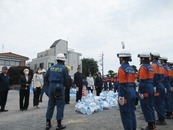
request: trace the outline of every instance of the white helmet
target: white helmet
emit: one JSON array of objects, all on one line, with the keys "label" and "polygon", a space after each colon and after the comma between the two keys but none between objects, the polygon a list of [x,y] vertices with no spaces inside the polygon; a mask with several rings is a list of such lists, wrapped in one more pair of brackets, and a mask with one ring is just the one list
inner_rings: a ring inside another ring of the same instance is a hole
[{"label": "white helmet", "polygon": [[152,52],[149,54],[155,57],[158,57],[159,59],[160,55],[160,54],[156,52]]},{"label": "white helmet", "polygon": [[167,62],[168,58],[166,57],[160,57],[159,60],[166,60]]},{"label": "white helmet", "polygon": [[172,65],[173,63],[173,61],[168,61],[168,63]]},{"label": "white helmet", "polygon": [[143,52],[143,53],[138,54],[138,57],[141,58],[150,58],[150,53]]},{"label": "white helmet", "polygon": [[58,53],[60,54],[57,54],[56,60],[58,60],[65,61],[66,59],[64,54],[62,53]]},{"label": "white helmet", "polygon": [[124,57],[131,57],[131,53],[129,51],[125,50],[122,51],[117,54],[118,59],[119,58]]}]

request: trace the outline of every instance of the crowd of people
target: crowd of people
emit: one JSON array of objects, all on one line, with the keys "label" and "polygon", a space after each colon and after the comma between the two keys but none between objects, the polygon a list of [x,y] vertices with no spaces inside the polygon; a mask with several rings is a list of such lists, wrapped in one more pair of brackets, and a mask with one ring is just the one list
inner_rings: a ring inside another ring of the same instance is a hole
[{"label": "crowd of people", "polygon": [[[165,119],[173,119],[173,63],[168,61],[167,57],[160,57],[160,53],[141,53],[137,56],[140,58],[140,63],[141,65],[137,73],[134,69],[128,62],[132,61],[131,53],[124,50],[116,55],[119,58],[120,66],[117,74],[116,72],[113,78],[109,77],[105,78],[100,75],[102,74],[98,72],[96,78],[93,78],[90,73],[86,79],[88,92],[93,93],[94,88],[96,91],[96,95],[99,96],[102,91],[111,91],[118,92],[118,101],[122,123],[125,130],[136,130],[137,127],[135,111],[139,99],[140,104],[145,120],[148,124],[145,128],[141,128],[141,130],[157,130],[156,125],[166,125]],[[29,69],[25,68],[23,71],[23,75],[21,76],[19,81],[20,85],[19,96],[19,105],[21,111],[27,110],[29,105],[30,87],[31,85],[33,88],[33,107],[39,108],[39,103],[42,99],[44,91],[49,98],[46,115],[46,130],[49,130],[52,126],[51,121],[53,114],[55,105],[57,108],[57,115],[56,113],[57,125],[56,130],[66,129],[66,126],[62,125],[62,121],[64,116],[64,108],[65,104],[70,104],[70,89],[72,85],[72,79],[70,75],[69,76],[70,67],[65,65],[65,58],[64,54],[60,53],[56,56],[57,63],[49,68],[46,73],[45,69],[38,68],[36,72],[33,77],[29,76]],[[0,105],[1,107],[0,112],[6,112],[9,111],[5,109],[9,87],[9,83],[8,68],[4,66],[0,75]],[[74,83],[76,90],[76,102],[82,99],[83,83],[83,79],[80,66],[79,68],[78,66],[77,71],[74,75]],[[155,111],[157,114],[158,119],[155,119]],[[138,90],[137,87],[137,83],[138,81]]]},{"label": "crowd of people", "polygon": [[[140,63],[141,65],[138,72],[137,71],[137,76],[135,76],[136,74],[129,62],[132,61],[131,57],[131,53],[126,51],[123,51],[117,54],[117,55],[119,59],[120,63],[121,66],[119,67],[118,74],[118,92],[119,98],[118,98],[120,110],[120,113],[123,125],[125,130],[136,130],[136,121],[135,110],[136,98],[139,98],[141,107],[145,120],[148,124],[145,128],[141,128],[141,130],[157,130],[156,125],[166,125],[166,123],[165,119],[173,119],[173,63],[169,62],[167,58],[165,57],[160,57],[160,54],[155,52],[147,53],[142,53],[137,56],[140,58]],[[136,87],[135,83],[136,77],[139,83],[139,89],[137,90],[135,89]],[[155,119],[155,110],[157,114],[157,119]]]}]

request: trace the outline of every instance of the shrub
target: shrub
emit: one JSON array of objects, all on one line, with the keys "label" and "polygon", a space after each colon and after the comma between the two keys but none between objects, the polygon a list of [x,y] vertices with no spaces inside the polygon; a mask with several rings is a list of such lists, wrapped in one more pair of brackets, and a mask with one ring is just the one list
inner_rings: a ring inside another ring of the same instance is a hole
[{"label": "shrub", "polygon": [[22,75],[24,75],[23,71],[26,67],[27,68],[29,69],[29,74],[32,78],[33,76],[33,70],[31,70],[30,67],[24,66],[16,66],[14,67],[10,67],[8,73],[10,77],[10,85],[14,85],[19,84],[19,80]]}]

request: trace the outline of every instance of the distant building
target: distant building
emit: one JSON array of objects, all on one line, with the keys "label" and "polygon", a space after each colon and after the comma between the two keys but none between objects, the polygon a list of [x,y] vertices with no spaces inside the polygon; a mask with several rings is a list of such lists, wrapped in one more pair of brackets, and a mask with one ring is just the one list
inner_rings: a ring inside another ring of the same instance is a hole
[{"label": "distant building", "polygon": [[74,52],[74,50],[72,49],[68,49],[68,42],[64,40],[60,39],[58,40],[56,40],[50,47],[50,48],[42,52],[37,53],[37,58],[32,59],[32,61],[27,64],[29,65],[31,69],[35,70],[39,67],[41,67],[47,70],[49,67],[57,63],[56,59],[56,55],[59,53],[64,53],[64,55],[65,55],[67,59],[65,63],[67,65],[71,66],[71,70],[69,74],[70,74],[72,77],[77,70],[77,67],[82,65],[80,57],[81,56],[83,55],[80,53]]},{"label": "distant building", "polygon": [[3,66],[7,66],[8,68],[12,66],[25,66],[27,60],[29,60],[29,58],[24,56],[20,55],[10,52],[5,52],[7,53],[0,53],[0,72]]}]

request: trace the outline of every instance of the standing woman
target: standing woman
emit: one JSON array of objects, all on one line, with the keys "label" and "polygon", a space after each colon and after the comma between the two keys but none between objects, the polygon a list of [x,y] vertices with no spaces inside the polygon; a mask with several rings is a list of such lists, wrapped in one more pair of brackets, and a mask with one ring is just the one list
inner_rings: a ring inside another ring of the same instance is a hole
[{"label": "standing woman", "polygon": [[135,80],[134,82],[135,76],[135,72],[133,68],[129,65],[129,63],[131,60],[131,53],[126,51],[123,51],[119,53],[118,52],[117,56],[119,59],[121,65],[118,70],[118,81],[119,83],[118,88],[119,86],[118,93],[118,100],[120,111],[120,113],[124,129],[125,130],[136,130],[136,121],[135,110],[136,92],[134,88],[135,88]]},{"label": "standing woman", "polygon": [[39,96],[41,92],[41,90],[43,86],[43,80],[42,69],[40,68],[38,68],[36,72],[33,76],[33,90],[34,94],[33,101],[33,106],[36,108],[40,108],[38,107],[39,103]]},{"label": "standing woman", "polygon": [[32,80],[30,75],[29,77],[29,68],[28,70],[27,68],[23,70],[24,75],[21,76],[19,81],[20,85],[20,89],[19,94],[20,99],[19,101],[20,109],[21,111],[26,110],[28,109],[29,103],[30,88],[31,82]]},{"label": "standing woman", "polygon": [[92,76],[91,77],[91,73],[90,73],[86,80],[87,80],[88,86],[87,85],[88,90],[88,94],[90,90],[92,94],[93,92],[94,84],[94,80]]}]

